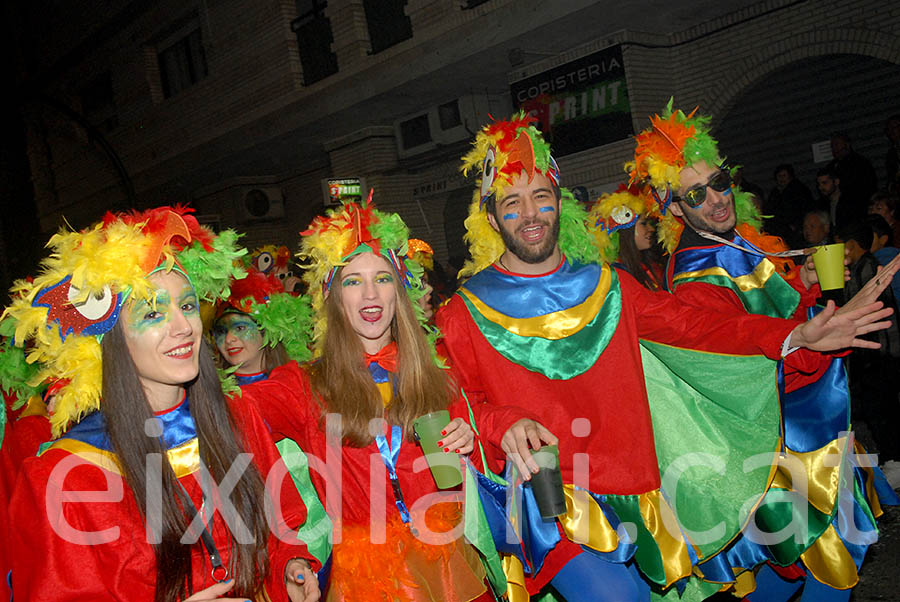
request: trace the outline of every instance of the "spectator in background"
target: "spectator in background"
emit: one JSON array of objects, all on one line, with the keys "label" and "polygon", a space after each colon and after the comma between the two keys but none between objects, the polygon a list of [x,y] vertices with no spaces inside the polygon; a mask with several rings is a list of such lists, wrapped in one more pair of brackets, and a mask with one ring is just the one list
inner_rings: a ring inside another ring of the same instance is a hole
[{"label": "spectator in background", "polygon": [[[881,348],[876,350],[860,349],[849,357],[850,377],[854,416],[862,418],[868,425],[875,440],[880,464],[891,463],[886,467],[886,475],[894,487],[899,484],[893,480],[895,470],[900,467],[894,462],[900,459],[900,440],[896,436],[897,425],[900,421],[900,406],[897,398],[900,387],[900,373],[896,369],[900,351],[900,334],[896,313],[896,303],[892,290],[888,286],[878,299],[888,307],[895,307],[895,312],[888,319],[891,323],[890,328],[862,337],[881,343]],[[836,235],[837,240],[844,243],[850,263],[851,278],[845,283],[844,293],[845,299],[850,299],[871,279],[877,276],[879,263],[869,251],[873,241],[873,231],[865,221],[857,220],[841,228]]]},{"label": "spectator in background", "polygon": [[830,222],[828,212],[824,210],[816,209],[807,212],[804,216],[802,229],[805,247],[811,247],[830,243]]},{"label": "spectator in background", "polygon": [[900,189],[900,157],[898,151],[900,151],[900,114],[895,114],[888,118],[885,125],[885,133],[890,143],[890,147],[885,156],[885,163],[887,178],[887,189],[895,193]]},{"label": "spectator in background", "polygon": [[770,217],[765,220],[764,229],[767,234],[781,237],[790,247],[797,247],[801,242],[801,220],[806,211],[812,208],[813,200],[810,190],[796,178],[792,164],[782,164],[775,167],[774,174],[776,186],[770,193],[763,208],[763,214]]},{"label": "spectator in background", "polygon": [[831,135],[831,146],[833,158],[826,168],[833,170],[840,178],[845,197],[860,203],[860,213],[867,202],[877,189],[877,178],[874,168],[868,160],[853,150],[850,138],[846,133],[838,132]]},{"label": "spectator in background", "polygon": [[[870,251],[879,263],[881,265],[885,265],[898,254],[900,254],[900,249],[896,248],[893,236],[893,231],[881,215],[874,214],[869,214],[866,218],[866,223],[873,229],[873,240]],[[891,286],[896,301],[900,304],[900,275],[895,274]]]},{"label": "spectator in background", "polygon": [[900,244],[900,219],[898,219],[897,206],[898,206],[897,193],[890,193],[883,191],[878,191],[871,199],[868,208],[868,213],[880,215],[885,220],[892,231],[892,239],[895,245]]},{"label": "spectator in background", "polygon": [[828,211],[833,232],[842,226],[846,226],[851,222],[860,218],[862,213],[860,204],[857,200],[849,198],[843,191],[841,177],[832,169],[827,167],[817,171],[817,185],[820,195],[819,206]]}]

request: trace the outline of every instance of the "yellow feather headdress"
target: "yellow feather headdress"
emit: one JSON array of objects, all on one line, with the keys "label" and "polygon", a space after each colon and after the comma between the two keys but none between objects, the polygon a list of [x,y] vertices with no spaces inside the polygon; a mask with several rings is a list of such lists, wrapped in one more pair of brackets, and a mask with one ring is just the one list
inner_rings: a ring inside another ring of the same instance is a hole
[{"label": "yellow feather headdress", "polygon": [[[478,175],[474,194],[465,223],[466,233],[464,237],[471,256],[460,271],[460,277],[469,277],[497,261],[506,249],[500,234],[492,228],[488,220],[485,202],[489,197],[502,198],[507,187],[524,171],[531,180],[536,172],[548,177],[556,187],[560,187],[560,172],[549,145],[533,124],[535,119],[520,112],[507,121],[496,121],[483,127],[476,135],[472,150],[462,157],[461,170],[467,177],[472,170]],[[586,218],[585,212],[567,189],[560,188],[560,232],[559,245],[563,253],[581,261],[597,261],[598,252],[584,222]]]},{"label": "yellow feather headdress", "polygon": [[601,195],[588,214],[588,228],[593,233],[605,261],[612,262],[617,260],[619,246],[618,242],[620,230],[633,227],[641,216],[650,216],[655,218],[659,216],[658,209],[652,197],[647,189],[634,186],[628,188],[623,184],[614,192]]},{"label": "yellow feather headdress", "polygon": [[424,312],[417,302],[425,293],[422,280],[423,267],[408,257],[409,230],[398,214],[378,211],[371,202],[372,194],[371,190],[367,201],[361,204],[348,203],[314,219],[309,228],[301,233],[301,247],[298,255],[304,263],[303,281],[308,285],[308,293],[312,300],[314,323],[312,329],[316,355],[320,354],[327,326],[324,304],[325,295],[338,269],[359,253],[369,251],[382,256],[389,261],[400,278],[411,301],[419,321],[425,329],[432,343],[437,337],[437,330],[427,325]]},{"label": "yellow feather headdress", "polygon": [[40,364],[40,370],[31,383],[55,382],[56,402],[50,418],[54,436],[58,436],[85,415],[100,408],[102,384],[101,339],[117,322],[123,303],[128,299],[151,299],[154,290],[146,276],[160,266],[167,271],[177,267],[192,281],[200,299],[211,301],[228,293],[228,280],[242,271],[233,267],[233,261],[244,253],[236,247],[237,235],[229,231],[218,236],[198,223],[187,208],[161,207],[140,213],[107,214],[102,222],[79,232],[62,230],[51,238],[47,245],[52,253],[42,261],[39,274],[31,281],[19,280],[11,288],[12,303],[4,312],[2,320],[14,322],[14,343],[20,347],[30,342],[26,361]]}]

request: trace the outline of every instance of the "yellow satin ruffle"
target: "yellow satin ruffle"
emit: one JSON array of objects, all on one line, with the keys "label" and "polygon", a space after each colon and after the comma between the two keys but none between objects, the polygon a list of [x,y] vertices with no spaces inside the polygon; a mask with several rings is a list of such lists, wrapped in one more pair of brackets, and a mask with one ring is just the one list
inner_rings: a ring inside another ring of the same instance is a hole
[{"label": "yellow satin ruffle", "polygon": [[853,588],[859,581],[856,565],[832,524],[825,531],[801,556],[801,560],[813,576],[819,581],[836,589],[844,590]]},{"label": "yellow satin ruffle", "polygon": [[[868,467],[862,466],[861,468],[867,475],[864,494],[869,504],[873,517],[878,518],[883,515],[883,511],[880,503],[880,499],[874,488],[874,475],[872,467]],[[854,453],[861,456],[867,454],[867,450],[862,445],[859,441],[854,439]]]},{"label": "yellow satin ruffle", "polygon": [[[78,440],[64,438],[55,442],[47,449],[62,449],[108,471],[121,476],[123,473],[117,458],[114,453],[100,449]],[[199,447],[198,439],[194,438],[183,444],[167,451],[168,459],[177,477],[181,478],[195,472],[200,468]]]},{"label": "yellow satin ruffle", "polygon": [[564,339],[578,332],[594,319],[600,311],[604,303],[611,284],[611,272],[608,266],[604,265],[596,288],[584,302],[571,308],[529,318],[513,318],[493,309],[464,287],[459,290],[460,294],[473,304],[480,314],[490,321],[519,336],[536,337],[552,340]]},{"label": "yellow satin ruffle", "polygon": [[[687,540],[673,536],[670,531],[681,533],[675,513],[657,490],[637,495],[643,525],[649,532],[658,546],[666,580],[665,587],[669,587],[679,580],[692,574],[693,568]],[[557,518],[567,538],[577,544],[589,547],[600,552],[611,552],[619,546],[619,537],[608,521],[594,498],[584,491],[576,491],[573,485],[567,483],[564,488],[568,513]],[[508,582],[507,596],[510,602],[528,602],[530,598],[525,583],[524,569],[517,557],[503,555],[502,566]]]},{"label": "yellow satin ruffle", "polygon": [[767,259],[763,259],[751,273],[737,277],[732,277],[724,268],[716,267],[693,271],[680,273],[674,277],[675,282],[682,279],[694,279],[709,276],[715,276],[724,277],[732,280],[739,289],[744,292],[765,287],[766,282],[776,271],[774,264]]},{"label": "yellow satin ruffle", "polygon": [[[853,588],[859,581],[858,573],[855,563],[832,524],[826,530],[801,556],[802,561],[813,576],[818,580],[836,589],[844,590]],[[873,516],[877,518],[883,514],[879,498],[874,488],[874,475],[871,467],[861,467],[868,475],[864,492]],[[865,449],[858,441],[854,440],[854,453],[862,455],[867,453]]]},{"label": "yellow satin ruffle", "polygon": [[792,474],[800,473],[806,475],[807,485],[806,497],[811,505],[820,512],[832,515],[837,499],[843,460],[848,450],[849,438],[843,435],[820,448],[811,452],[799,453],[788,449],[785,458],[780,459],[772,487],[797,491]]},{"label": "yellow satin ruffle", "polygon": [[[693,566],[688,548],[690,544],[682,537],[676,537],[672,533],[681,533],[678,521],[673,510],[663,498],[658,489],[639,495],[639,505],[644,524],[652,536],[658,546],[666,580],[664,587],[669,587],[677,581],[692,574]],[[700,552],[695,548],[695,553],[700,557]]]},{"label": "yellow satin ruffle", "polygon": [[502,568],[506,576],[507,582],[507,598],[508,602],[529,602],[530,598],[525,583],[524,567],[521,562],[517,557],[508,555],[503,555],[502,560]]},{"label": "yellow satin ruffle", "polygon": [[600,507],[587,491],[581,490],[576,491],[573,485],[564,485],[564,492],[566,500],[567,512],[558,519],[568,539],[580,545],[584,545],[601,552],[609,552],[614,550],[618,547],[619,541],[618,534],[610,525]]}]

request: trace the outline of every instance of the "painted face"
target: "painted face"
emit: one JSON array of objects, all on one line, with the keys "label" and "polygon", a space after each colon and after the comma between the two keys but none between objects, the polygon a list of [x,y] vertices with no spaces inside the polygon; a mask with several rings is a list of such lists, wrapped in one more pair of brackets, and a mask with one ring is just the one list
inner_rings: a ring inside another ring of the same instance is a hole
[{"label": "painted face", "polygon": [[346,317],[359,337],[366,352],[370,354],[376,353],[392,341],[391,326],[396,310],[396,297],[395,280],[397,276],[389,262],[382,257],[366,251],[356,256],[341,269],[338,282],[331,284],[341,287],[341,304]]},{"label": "painted face", "polygon": [[645,216],[641,216],[636,223],[634,227],[634,239],[637,249],[641,251],[649,249],[653,243],[653,237],[655,233],[655,226],[652,220]]},{"label": "painted face", "polygon": [[559,233],[559,202],[555,195],[551,179],[539,173],[535,173],[532,181],[528,182],[527,176],[524,172],[512,180],[512,185],[506,188],[504,197],[496,202],[496,215],[488,214],[488,218],[492,226],[500,233],[506,247],[509,251],[525,263],[538,264],[548,259],[555,251]]},{"label": "painted face", "polygon": [[680,196],[693,187],[700,186],[706,186],[704,203],[693,209],[684,202],[675,202],[670,206],[673,214],[682,218],[696,231],[724,234],[732,230],[736,224],[736,215],[734,203],[734,196],[730,188],[720,192],[707,185],[711,178],[720,172],[720,168],[701,162],[685,168],[680,173],[680,185],[676,196]]},{"label": "painted face", "polygon": [[127,346],[151,406],[158,411],[169,406],[167,400],[179,398],[185,384],[197,377],[199,370],[200,339],[202,334],[202,326],[196,293],[185,277],[175,271],[154,273],[148,279],[155,287],[154,296],[156,301],[133,300],[127,303],[122,315],[123,325]]},{"label": "painted face", "polygon": [[223,315],[217,320],[213,327],[213,334],[218,349],[225,360],[232,366],[239,365],[236,374],[254,374],[262,371],[263,355],[263,335],[255,321],[247,314],[236,312],[231,312]]}]

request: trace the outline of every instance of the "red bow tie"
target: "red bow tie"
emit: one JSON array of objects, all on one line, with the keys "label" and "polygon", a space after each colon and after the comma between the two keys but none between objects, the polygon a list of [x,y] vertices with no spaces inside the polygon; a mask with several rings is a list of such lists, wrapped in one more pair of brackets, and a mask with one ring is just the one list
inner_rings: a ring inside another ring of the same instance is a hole
[{"label": "red bow tie", "polygon": [[383,368],[389,372],[395,372],[397,361],[397,344],[393,341],[374,354],[365,354],[364,358],[367,366],[373,363],[377,363]]}]

